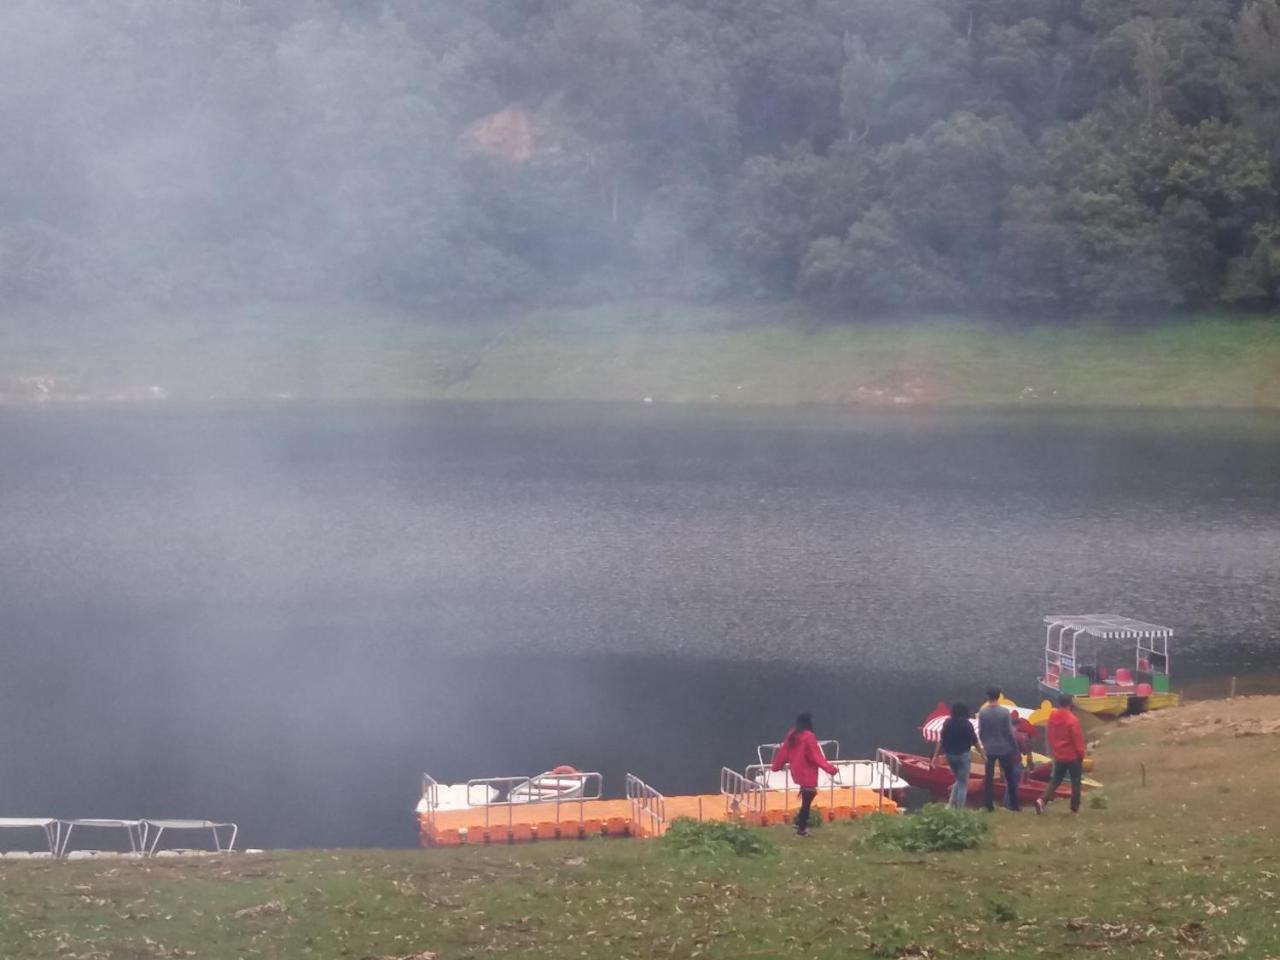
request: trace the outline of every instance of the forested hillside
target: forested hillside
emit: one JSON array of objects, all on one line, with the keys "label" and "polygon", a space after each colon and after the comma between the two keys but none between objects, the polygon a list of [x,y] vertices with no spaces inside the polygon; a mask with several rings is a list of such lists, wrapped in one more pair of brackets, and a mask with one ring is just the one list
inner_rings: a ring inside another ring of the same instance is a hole
[{"label": "forested hillside", "polygon": [[1219,304],[1271,309],[1280,297],[1280,0],[155,0],[8,0],[0,9],[0,303],[7,308],[145,302],[176,309],[211,308],[254,300],[352,300],[408,307],[646,296],[710,298],[797,294],[844,317],[940,310],[1038,316],[1155,314]]}]

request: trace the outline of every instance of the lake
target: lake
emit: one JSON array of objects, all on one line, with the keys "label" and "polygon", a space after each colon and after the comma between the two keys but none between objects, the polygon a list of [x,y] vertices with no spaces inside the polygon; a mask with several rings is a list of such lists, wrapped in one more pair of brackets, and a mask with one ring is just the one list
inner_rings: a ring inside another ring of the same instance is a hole
[{"label": "lake", "polygon": [[1256,413],[739,411],[631,406],[527,406],[508,404],[378,408],[9,410],[0,422],[0,815],[207,817],[239,821],[247,846],[413,845],[420,772],[446,782],[487,775],[531,774],[563,762],[603,772],[611,795],[631,770],[665,792],[715,791],[719,767],[754,763],[754,744],[779,739],[797,710],[812,710],[820,736],[840,738],[845,756],[919,744],[918,723],[940,698],[978,701],[990,681],[1022,700],[1034,700],[1045,613],[1119,612],[1175,627],[1174,686],[1280,667],[1280,416]]}]

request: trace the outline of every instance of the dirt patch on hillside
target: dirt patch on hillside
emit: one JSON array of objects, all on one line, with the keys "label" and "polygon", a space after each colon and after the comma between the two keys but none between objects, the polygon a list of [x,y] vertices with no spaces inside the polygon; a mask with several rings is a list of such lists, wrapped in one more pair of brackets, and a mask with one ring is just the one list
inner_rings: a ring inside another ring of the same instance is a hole
[{"label": "dirt patch on hillside", "polygon": [[1196,701],[1179,708],[1131,717],[1121,721],[1122,725],[1140,724],[1149,729],[1154,728],[1162,741],[1173,744],[1208,736],[1229,736],[1240,737],[1280,735],[1280,696],[1246,696],[1229,699]]}]

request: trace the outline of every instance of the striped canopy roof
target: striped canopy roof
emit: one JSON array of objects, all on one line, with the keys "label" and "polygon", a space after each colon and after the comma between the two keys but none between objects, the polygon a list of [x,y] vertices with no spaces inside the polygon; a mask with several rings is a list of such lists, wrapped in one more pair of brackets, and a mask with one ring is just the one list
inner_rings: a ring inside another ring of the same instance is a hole
[{"label": "striped canopy roof", "polygon": [[[950,710],[944,702],[939,702],[938,706],[925,720],[920,728],[923,738],[930,743],[940,741],[942,728],[946,720],[950,715]],[[1020,715],[1016,724],[1029,733],[1032,727],[1030,718],[1035,713],[1019,706],[1005,698],[1001,698],[1000,704]],[[978,733],[978,720],[976,714],[969,719],[975,732]]]},{"label": "striped canopy roof", "polygon": [[1045,617],[1044,622],[1049,625],[1062,627],[1104,639],[1127,639],[1169,637],[1173,632],[1171,628],[1112,614],[1087,614],[1083,615],[1051,615]]}]

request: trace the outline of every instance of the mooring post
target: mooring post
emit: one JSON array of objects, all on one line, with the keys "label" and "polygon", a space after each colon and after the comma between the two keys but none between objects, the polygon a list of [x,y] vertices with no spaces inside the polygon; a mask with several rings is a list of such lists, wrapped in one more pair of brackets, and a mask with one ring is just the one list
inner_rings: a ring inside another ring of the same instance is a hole
[{"label": "mooring post", "polygon": [[1236,695],[1237,680],[1236,676],[1232,676],[1230,682],[1230,689],[1229,698],[1234,698]]},{"label": "mooring post", "polygon": [[1146,772],[1145,763],[1140,763],[1141,782],[1141,786],[1144,787],[1146,786]]}]

